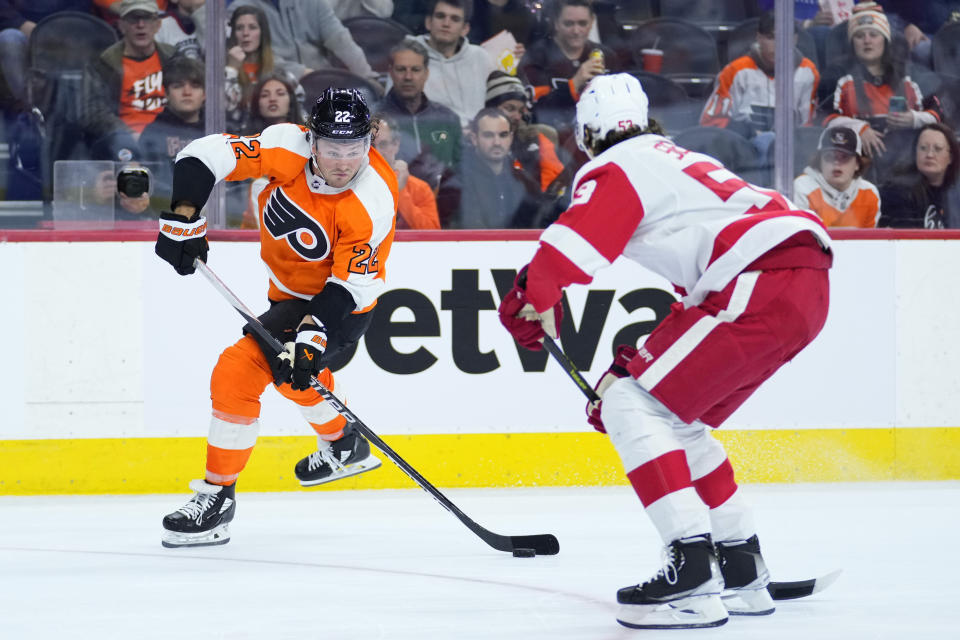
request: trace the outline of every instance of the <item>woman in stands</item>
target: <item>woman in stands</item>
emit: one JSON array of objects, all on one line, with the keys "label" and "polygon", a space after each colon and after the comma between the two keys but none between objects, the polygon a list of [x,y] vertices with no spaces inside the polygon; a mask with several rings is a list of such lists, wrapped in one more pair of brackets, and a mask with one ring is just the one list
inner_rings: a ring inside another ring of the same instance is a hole
[{"label": "woman in stands", "polygon": [[[264,77],[254,87],[253,94],[249,102],[248,117],[241,129],[244,135],[257,135],[268,126],[281,123],[304,124],[303,110],[296,96],[297,85],[292,76],[282,72],[275,72]],[[237,182],[232,194],[228,185],[228,196],[234,203],[238,193],[244,198],[246,207],[240,222],[241,228],[258,228],[257,204],[260,193],[268,182],[264,176],[249,182]]]},{"label": "woman in stands", "polygon": [[882,7],[872,1],[855,5],[848,23],[848,35],[853,51],[854,60],[852,70],[837,82],[833,102],[833,111],[823,122],[827,126],[844,125],[859,133],[865,152],[873,158],[881,157],[888,147],[894,148],[889,139],[891,132],[915,129],[940,120],[938,111],[933,104],[925,105],[920,89],[905,72],[906,52],[898,54],[892,45],[890,25]]},{"label": "woman in stands", "polygon": [[960,228],[960,192],[957,187],[958,175],[960,171],[960,149],[954,131],[948,126],[938,123],[924,125],[918,132],[913,147],[914,155],[910,164],[890,181],[882,186],[880,192],[883,203],[881,216],[878,225],[882,227],[938,229],[947,228]]},{"label": "woman in stands", "polygon": [[880,198],[876,186],[862,177],[871,160],[863,154],[861,141],[855,131],[847,127],[838,126],[825,129],[821,135],[816,153],[802,174],[794,181],[794,201],[802,208],[809,209],[817,213],[827,227],[848,227],[871,228],[876,226],[880,210]]},{"label": "woman in stands", "polygon": [[227,121],[229,130],[239,130],[243,122],[248,119],[249,113],[247,109],[257,83],[279,70],[289,71],[287,62],[274,55],[271,45],[270,27],[266,16],[261,9],[251,6],[241,6],[232,14],[229,25],[230,34],[227,41],[227,61],[225,86]]}]

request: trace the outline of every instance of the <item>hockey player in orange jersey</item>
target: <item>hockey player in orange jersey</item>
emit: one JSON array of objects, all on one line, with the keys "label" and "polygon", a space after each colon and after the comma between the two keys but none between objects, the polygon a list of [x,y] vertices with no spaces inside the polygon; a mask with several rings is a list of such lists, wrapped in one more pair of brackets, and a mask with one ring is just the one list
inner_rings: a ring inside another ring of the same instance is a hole
[{"label": "hockey player in orange jersey", "polygon": [[318,435],[318,450],[296,463],[295,474],[303,486],[312,486],[374,469],[380,465],[366,440],[309,386],[311,375],[343,398],[326,364],[330,358],[355,344],[368,328],[376,301],[384,287],[385,266],[393,239],[398,197],[397,178],[384,158],[371,145],[370,113],[361,95],[356,90],[328,88],[313,107],[308,127],[291,124],[274,124],[255,136],[210,135],[192,142],[178,156],[174,171],[172,213],[163,213],[155,252],[183,276],[194,272],[194,258],[207,259],[206,221],[200,212],[216,182],[269,176],[269,183],[259,196],[261,256],[268,270],[270,308],[259,319],[287,349],[278,356],[250,332],[222,352],[211,378],[212,416],[208,438],[205,479],[189,483],[196,493],[186,505],[163,518],[163,546],[172,547],[224,544],[230,540],[228,525],[235,513],[235,484],[252,451],[259,431],[260,396],[271,382],[286,397],[294,401]]}]

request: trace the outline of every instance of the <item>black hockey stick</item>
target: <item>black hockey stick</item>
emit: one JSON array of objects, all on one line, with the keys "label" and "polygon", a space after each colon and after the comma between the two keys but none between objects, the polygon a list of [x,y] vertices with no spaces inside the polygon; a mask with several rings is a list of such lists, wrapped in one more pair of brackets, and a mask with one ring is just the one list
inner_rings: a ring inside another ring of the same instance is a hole
[{"label": "black hockey stick", "polygon": [[[785,582],[770,582],[767,588],[773,600],[788,600],[806,597],[823,590],[832,584],[842,571],[836,570],[818,578],[797,581]],[[544,335],[543,345],[585,395],[590,402],[598,402],[600,398],[579,371],[575,365],[550,336]]]},{"label": "black hockey stick", "polygon": [[[465,514],[443,494],[414,469],[315,378],[311,378],[311,387],[366,438],[417,484],[426,491],[442,506],[458,518],[462,523],[491,547],[500,551],[511,552],[517,549],[532,549],[539,555],[553,555],[559,553],[559,544],[557,538],[551,534],[507,536],[494,533],[479,525]],[[283,345],[267,330],[253,313],[237,297],[203,261],[197,259],[194,265],[243,317],[257,334],[279,354],[284,349]]]}]

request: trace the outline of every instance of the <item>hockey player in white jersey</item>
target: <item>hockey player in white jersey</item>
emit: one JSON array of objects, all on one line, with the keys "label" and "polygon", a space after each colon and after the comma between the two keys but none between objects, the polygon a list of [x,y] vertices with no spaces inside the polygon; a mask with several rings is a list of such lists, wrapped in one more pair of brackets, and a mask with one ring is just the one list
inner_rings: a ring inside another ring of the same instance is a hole
[{"label": "hockey player in white jersey", "polygon": [[710,157],[675,146],[648,118],[648,101],[639,82],[627,73],[593,78],[577,104],[578,146],[592,158],[575,176],[571,207],[542,234],[538,250],[500,306],[501,321],[523,347],[541,349],[543,336],[558,337],[563,289],[572,283],[590,283],[595,273],[622,255],[671,281],[683,297],[641,346],[619,345],[615,362],[596,385],[603,402],[587,408],[591,424],[608,434],[619,454],[630,482],[665,544],[663,568],[648,581],[618,590],[618,622],[633,628],[711,627],[726,623],[729,613],[760,615],[774,612],[773,602],[766,590],[769,579],[750,512],[735,482],[734,471],[721,444],[710,435],[765,380],[815,338],[826,320],[829,295],[830,239],[820,220],[774,191],[748,184]]}]

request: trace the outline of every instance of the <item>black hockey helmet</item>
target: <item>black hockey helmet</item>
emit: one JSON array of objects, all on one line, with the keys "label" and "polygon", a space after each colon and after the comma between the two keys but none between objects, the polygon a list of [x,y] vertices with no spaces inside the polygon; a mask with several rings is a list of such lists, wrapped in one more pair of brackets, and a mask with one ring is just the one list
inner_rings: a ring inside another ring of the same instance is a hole
[{"label": "black hockey helmet", "polygon": [[369,109],[361,93],[357,89],[328,87],[318,99],[311,112],[308,124],[316,136],[325,138],[346,140],[363,138],[369,134],[371,129]]}]

